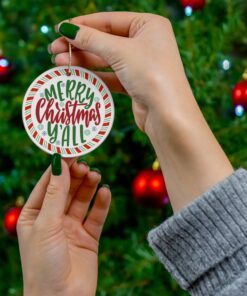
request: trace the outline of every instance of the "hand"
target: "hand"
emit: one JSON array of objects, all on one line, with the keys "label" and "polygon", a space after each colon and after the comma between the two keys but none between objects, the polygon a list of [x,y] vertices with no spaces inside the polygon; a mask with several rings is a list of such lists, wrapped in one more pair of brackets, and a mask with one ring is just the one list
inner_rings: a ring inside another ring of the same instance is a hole
[{"label": "hand", "polygon": [[98,244],[103,225],[109,208],[111,196],[109,189],[106,187],[102,187],[98,190],[94,204],[87,217],[88,209],[101,178],[100,174],[95,171],[89,171],[89,169],[85,164],[75,162],[69,165],[62,161],[62,173],[58,176],[52,175],[50,166],[35,187],[25,205],[19,218],[17,228],[23,273],[24,285],[24,296],[37,296],[41,295],[52,296],[61,295],[86,296],[95,295],[97,280],[98,258]]},{"label": "hand", "polygon": [[55,64],[60,65],[67,65],[69,60],[68,47],[68,41],[75,47],[72,57],[72,64],[89,68],[100,68],[111,67],[114,72],[108,73],[97,72],[112,91],[128,93],[132,99],[132,108],[137,125],[141,130],[145,131],[154,147],[164,174],[169,195],[173,209],[177,212],[209,188],[232,173],[233,169],[229,161],[212,133],[205,120],[194,97],[186,77],[171,24],[167,19],[157,15],[125,12],[110,12],[81,16],[71,19],[71,25],[67,21],[58,24],[58,30],[63,36],[54,41],[49,48],[49,52],[55,54]]},{"label": "hand", "polygon": [[[157,116],[157,112],[163,109],[168,115],[174,108],[181,107],[181,102],[183,98],[179,94],[188,94],[192,96],[184,71],[171,24],[168,19],[157,15],[126,12],[113,12],[108,13],[98,13],[90,15],[81,16],[71,19],[70,22],[76,25],[78,30],[74,29],[75,35],[73,40],[70,33],[70,38],[61,37],[54,41],[48,48],[51,53],[56,54],[54,62],[58,65],[67,65],[69,60],[68,47],[68,41],[75,47],[72,56],[72,64],[89,68],[102,68],[111,67],[114,72],[96,72],[97,75],[101,77],[112,91],[119,92],[127,92],[132,99],[134,116],[137,124],[140,129],[148,133],[153,127],[152,122],[152,118]],[[68,29],[62,27],[60,23],[58,29],[63,35],[68,34]]]}]

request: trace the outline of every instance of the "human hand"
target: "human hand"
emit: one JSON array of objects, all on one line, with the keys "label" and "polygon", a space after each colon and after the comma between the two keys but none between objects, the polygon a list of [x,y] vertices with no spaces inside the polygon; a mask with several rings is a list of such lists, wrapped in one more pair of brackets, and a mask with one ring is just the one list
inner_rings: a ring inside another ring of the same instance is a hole
[{"label": "human hand", "polygon": [[[62,171],[60,175],[55,175],[51,173],[50,166],[43,175],[33,190],[22,211],[18,221],[17,229],[22,266],[24,283],[24,296],[37,296],[41,295],[52,296],[61,295],[86,296],[95,295],[97,281],[98,259],[98,244],[103,225],[109,208],[111,196],[110,190],[104,185],[98,190],[94,204],[87,216],[88,209],[101,178],[100,174],[96,171],[90,170],[86,164],[75,162],[69,165],[64,161],[62,161]],[[59,174],[59,164],[60,158],[57,156],[55,163],[58,167],[58,172],[54,173]]]},{"label": "human hand", "polygon": [[71,24],[66,21],[58,24],[58,31],[64,36],[55,40],[49,47],[49,52],[56,55],[54,61],[57,65],[67,65],[69,60],[68,47],[68,41],[75,47],[72,57],[72,64],[89,68],[101,68],[110,67],[114,72],[96,72],[105,82],[109,87],[111,91],[126,92],[132,97],[132,107],[136,123],[140,129],[146,132],[155,150],[164,174],[171,203],[175,211],[184,207],[203,192],[232,172],[232,166],[208,126],[190,88],[184,70],[171,24],[167,19],[157,15],[127,12],[107,12],[76,17],[70,20]]},{"label": "human hand", "polygon": [[134,116],[137,124],[139,128],[149,134],[153,128],[153,118],[157,119],[157,115],[162,111],[168,116],[172,111],[187,105],[187,97],[193,97],[184,71],[171,24],[166,18],[157,15],[127,12],[111,12],[107,13],[99,13],[76,17],[67,22],[58,24],[58,30],[64,37],[57,38],[49,47],[49,52],[55,54],[54,62],[58,65],[67,65],[69,60],[68,45],[68,41],[73,45],[74,49],[72,56],[72,64],[89,68],[112,68],[113,73],[96,71],[96,74],[101,77],[113,92],[126,92],[131,96]]}]

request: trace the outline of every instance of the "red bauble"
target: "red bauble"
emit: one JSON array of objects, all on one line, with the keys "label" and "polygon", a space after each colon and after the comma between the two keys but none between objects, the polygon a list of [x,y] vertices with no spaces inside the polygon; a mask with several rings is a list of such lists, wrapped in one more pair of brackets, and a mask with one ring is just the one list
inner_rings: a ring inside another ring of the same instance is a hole
[{"label": "red bauble", "polygon": [[7,212],[4,219],[4,227],[8,234],[12,235],[16,235],[16,227],[18,219],[22,209],[21,207],[12,207],[14,208],[10,208]]},{"label": "red bauble", "polygon": [[7,82],[11,77],[12,72],[13,70],[13,66],[11,62],[5,57],[1,55],[0,56],[0,83],[3,82]]},{"label": "red bauble", "polygon": [[247,109],[247,81],[243,81],[236,84],[233,90],[233,103],[235,107],[238,106],[242,106],[246,111]]},{"label": "red bauble", "polygon": [[184,8],[188,7],[188,6],[192,8],[194,10],[198,10],[202,9],[205,5],[206,4],[206,0],[181,0],[181,3]]},{"label": "red bauble", "polygon": [[142,171],[137,175],[133,181],[132,188],[133,193],[134,197],[138,203],[148,206],[156,207],[160,207],[167,204],[169,201],[167,190],[161,170],[146,169]]}]

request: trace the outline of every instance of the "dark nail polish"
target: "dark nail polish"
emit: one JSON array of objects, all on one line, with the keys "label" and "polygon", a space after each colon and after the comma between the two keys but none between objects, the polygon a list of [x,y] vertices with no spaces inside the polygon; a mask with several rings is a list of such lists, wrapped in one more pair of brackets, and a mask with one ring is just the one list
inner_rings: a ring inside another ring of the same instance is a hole
[{"label": "dark nail polish", "polygon": [[51,48],[51,44],[50,43],[47,47],[47,50],[49,54],[52,54]]},{"label": "dark nail polish", "polygon": [[97,168],[91,168],[90,171],[92,171],[96,172],[101,175],[101,171]]},{"label": "dark nail polish", "polygon": [[61,174],[62,170],[61,165],[61,155],[57,153],[55,153],[54,155],[53,153],[51,165],[52,167],[52,174],[56,176],[62,175]]},{"label": "dark nail polish", "polygon": [[101,186],[109,189],[110,189],[110,186],[108,184],[104,184]]},{"label": "dark nail polish", "polygon": [[81,163],[87,166],[88,166],[88,164],[85,160],[81,159],[78,159],[77,162],[79,165]]},{"label": "dark nail polish", "polygon": [[76,35],[80,28],[79,27],[75,25],[70,23],[65,22],[61,24],[59,28],[59,33],[70,39],[75,39]]},{"label": "dark nail polish", "polygon": [[54,65],[55,63],[56,55],[52,55],[51,57],[51,61]]}]

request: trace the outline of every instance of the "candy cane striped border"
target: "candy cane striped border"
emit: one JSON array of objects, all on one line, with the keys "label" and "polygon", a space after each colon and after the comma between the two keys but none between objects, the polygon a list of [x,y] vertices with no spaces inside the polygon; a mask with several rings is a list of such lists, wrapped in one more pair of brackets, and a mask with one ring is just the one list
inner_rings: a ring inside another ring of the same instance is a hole
[{"label": "candy cane striped border", "polygon": [[39,147],[43,149],[47,152],[51,154],[58,153],[65,157],[70,157],[83,155],[97,148],[104,137],[106,138],[110,131],[113,123],[114,115],[114,106],[111,94],[104,82],[100,79],[93,73],[83,68],[72,66],[71,69],[71,76],[77,76],[89,81],[95,86],[102,95],[105,109],[105,117],[101,128],[95,137],[90,141],[77,147],[73,148],[63,148],[50,143],[40,136],[33,124],[31,116],[31,111],[32,103],[36,93],[42,85],[54,77],[66,75],[68,70],[66,67],[57,67],[53,69],[47,71],[39,76],[31,85],[26,93],[25,98],[23,102],[23,119],[25,127],[30,137]]}]

